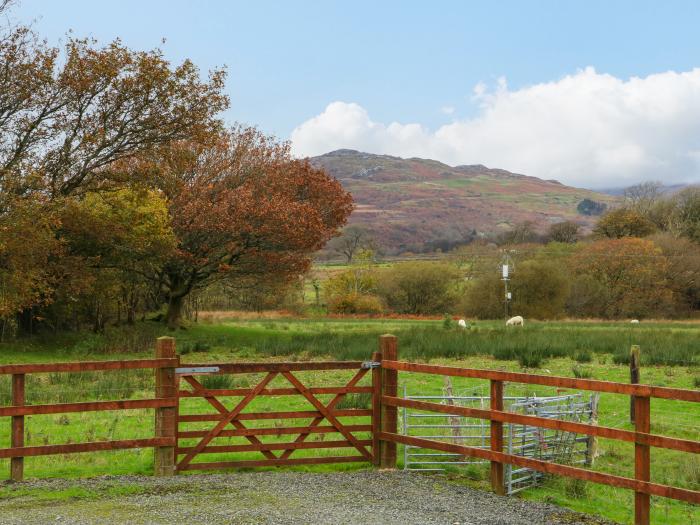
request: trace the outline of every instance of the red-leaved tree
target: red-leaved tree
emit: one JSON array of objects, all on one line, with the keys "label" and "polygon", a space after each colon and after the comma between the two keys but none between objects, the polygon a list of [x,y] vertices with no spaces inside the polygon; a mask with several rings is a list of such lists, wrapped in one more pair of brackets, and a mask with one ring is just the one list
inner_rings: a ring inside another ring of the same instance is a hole
[{"label": "red-leaved tree", "polygon": [[179,326],[184,298],[195,289],[202,288],[217,280],[253,283],[269,279],[293,279],[308,269],[312,254],[323,246],[345,223],[352,210],[352,198],[335,179],[305,161],[292,158],[287,144],[266,136],[255,128],[233,128],[208,145],[178,141],[136,167],[149,173],[166,196],[172,227],[177,240],[176,254],[161,266],[156,277],[168,302],[167,323],[172,328]]}]

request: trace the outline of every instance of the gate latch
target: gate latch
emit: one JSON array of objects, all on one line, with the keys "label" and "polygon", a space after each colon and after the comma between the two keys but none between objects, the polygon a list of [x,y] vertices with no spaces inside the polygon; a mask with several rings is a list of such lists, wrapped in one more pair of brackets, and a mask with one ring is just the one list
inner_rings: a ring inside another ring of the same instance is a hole
[{"label": "gate latch", "polygon": [[220,372],[220,369],[218,366],[210,366],[208,367],[181,367],[175,369],[175,373],[179,375],[211,374]]},{"label": "gate latch", "polygon": [[361,363],[361,369],[370,369],[379,368],[381,367],[381,363],[376,361],[366,361]]}]

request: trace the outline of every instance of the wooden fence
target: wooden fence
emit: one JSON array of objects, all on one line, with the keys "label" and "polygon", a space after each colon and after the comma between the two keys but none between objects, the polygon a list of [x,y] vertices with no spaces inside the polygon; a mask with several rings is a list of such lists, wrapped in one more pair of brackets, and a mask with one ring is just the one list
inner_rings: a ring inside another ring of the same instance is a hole
[{"label": "wooden fence", "polygon": [[[491,462],[491,483],[495,493],[504,494],[503,465],[509,464],[558,475],[629,489],[635,491],[635,524],[649,524],[650,494],[700,504],[700,492],[650,482],[650,448],[655,447],[696,454],[700,453],[700,442],[650,433],[650,398],[658,398],[700,403],[700,391],[509,372],[440,366],[399,361],[396,337],[381,335],[379,351],[367,362],[213,363],[181,367],[173,338],[158,338],[155,359],[16,365],[0,365],[0,374],[12,375],[12,405],[0,407],[0,417],[11,417],[11,447],[0,450],[0,458],[11,458],[10,478],[19,482],[23,477],[23,457],[154,447],[155,475],[170,475],[186,470],[347,462],[369,462],[382,468],[396,468],[397,443],[484,459]],[[509,454],[503,452],[503,423],[510,423],[583,434],[633,443],[635,448],[635,477],[631,478]],[[635,411],[634,431],[513,413],[503,410],[504,382],[510,382],[626,395],[632,398]],[[154,438],[33,446],[24,446],[25,416],[77,412],[124,410],[130,409],[155,409]],[[153,369],[155,376],[154,398],[25,405],[25,375],[56,372],[115,371],[130,369]],[[491,420],[491,450],[398,434],[398,407]],[[398,372],[419,373],[486,380],[490,382],[491,402],[489,410],[398,398]],[[253,387],[221,389],[205,388],[197,370],[214,366],[218,374],[264,373],[264,378]],[[245,412],[246,407],[258,396],[289,396],[301,396],[314,410]],[[350,380],[339,386],[310,386],[300,379],[298,372],[314,371],[318,375],[330,370],[356,370]],[[193,462],[195,458],[205,453],[260,452],[262,458],[233,461]],[[296,450],[351,448],[356,454],[347,456],[290,457]],[[371,408],[337,409],[337,405],[347,394],[371,394]],[[180,409],[187,398],[203,398],[215,412],[181,414]],[[245,421],[309,419],[306,425],[263,427],[247,427]],[[211,441],[220,437],[243,437],[248,444],[214,445]],[[330,441],[310,441],[311,434],[339,434],[343,439]],[[295,435],[293,440],[280,443],[263,442],[259,437]],[[187,430],[187,423],[215,422],[210,429]],[[220,398],[240,397],[233,409],[227,409]],[[283,377],[287,384],[284,388],[268,386],[275,377]],[[359,381],[371,373],[371,386],[360,386]],[[357,439],[355,432],[369,432],[371,439]],[[328,403],[321,401],[318,395],[333,395]],[[341,422],[344,417],[355,418],[352,424]],[[366,418],[365,422],[357,425],[357,418]],[[194,445],[183,442],[197,439]]]}]

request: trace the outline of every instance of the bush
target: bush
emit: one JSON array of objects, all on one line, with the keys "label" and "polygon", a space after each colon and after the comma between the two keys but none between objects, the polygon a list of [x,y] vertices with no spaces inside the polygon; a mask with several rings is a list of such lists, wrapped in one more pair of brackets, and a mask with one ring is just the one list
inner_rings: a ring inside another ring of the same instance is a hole
[{"label": "bush", "polygon": [[380,314],[385,310],[381,299],[374,295],[366,294],[349,293],[344,295],[337,295],[330,298],[328,304],[328,308],[331,313],[348,314]]},{"label": "bush", "polygon": [[452,318],[449,314],[445,314],[443,318],[443,322],[442,325],[445,330],[449,330],[453,329],[455,324]]},{"label": "bush", "polygon": [[415,314],[433,314],[452,309],[455,305],[460,281],[460,273],[454,265],[442,262],[413,262],[397,264],[378,273],[377,294],[384,299],[389,307],[398,313]]},{"label": "bush", "polygon": [[574,355],[574,360],[575,360],[580,363],[588,363],[592,362],[593,358],[593,357],[592,353],[588,350],[578,350]]},{"label": "bush", "polygon": [[584,367],[577,364],[572,367],[572,372],[575,378],[579,378],[588,379],[592,377],[592,369],[588,367]]},{"label": "bush", "polygon": [[586,482],[580,479],[573,478],[565,480],[565,492],[567,496],[573,499],[585,499],[587,496],[587,486]]}]

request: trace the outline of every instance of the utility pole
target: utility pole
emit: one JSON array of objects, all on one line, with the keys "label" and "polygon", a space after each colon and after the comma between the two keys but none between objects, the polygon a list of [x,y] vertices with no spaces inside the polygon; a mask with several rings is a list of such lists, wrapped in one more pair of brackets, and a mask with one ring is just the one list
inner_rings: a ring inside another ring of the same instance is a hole
[{"label": "utility pole", "polygon": [[514,262],[511,254],[515,253],[514,249],[509,251],[503,249],[503,254],[501,260],[501,279],[504,283],[504,312],[505,320],[507,321],[509,317],[509,307],[512,296],[511,292],[509,290],[509,282],[511,274],[514,270]]}]

